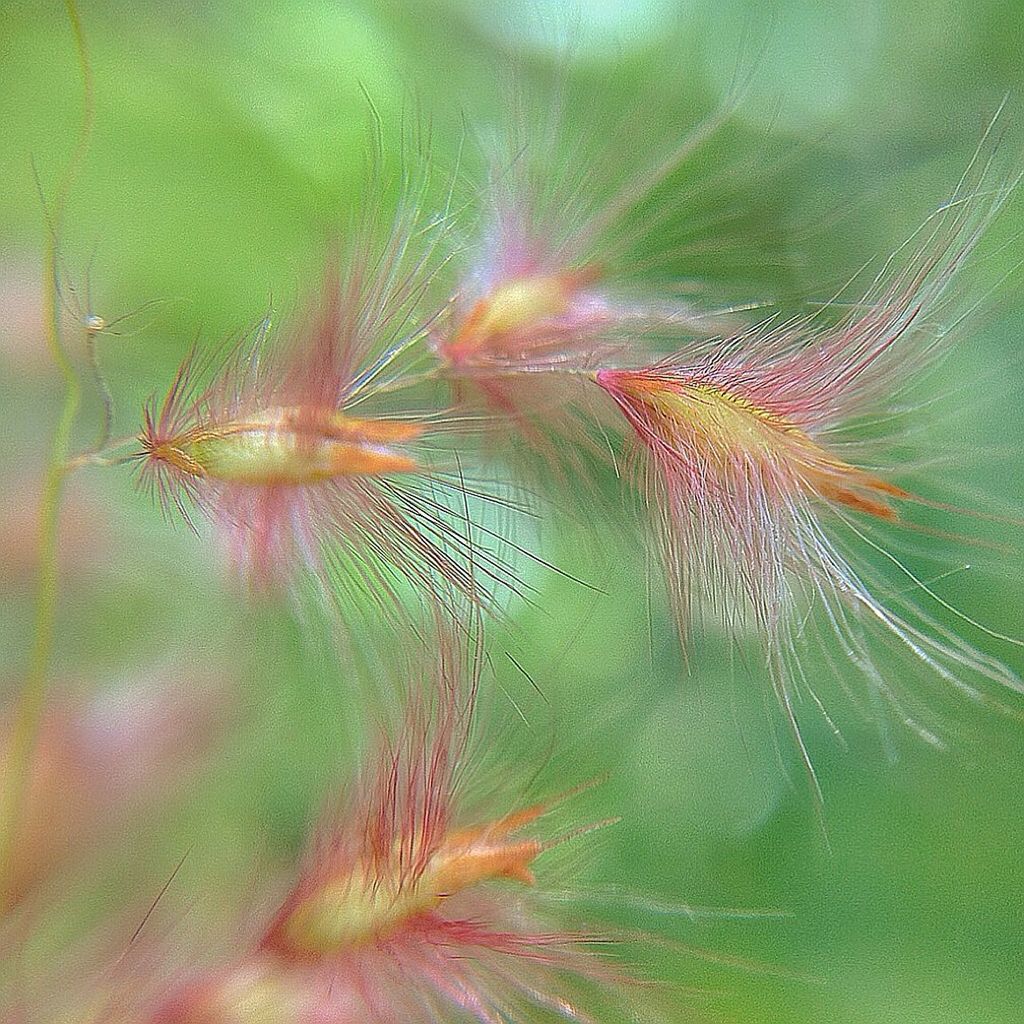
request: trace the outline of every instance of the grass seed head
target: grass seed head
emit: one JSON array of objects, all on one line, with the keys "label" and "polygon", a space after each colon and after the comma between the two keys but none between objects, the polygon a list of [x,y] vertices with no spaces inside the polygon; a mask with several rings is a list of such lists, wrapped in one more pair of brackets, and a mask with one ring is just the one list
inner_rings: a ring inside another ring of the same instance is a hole
[{"label": "grass seed head", "polygon": [[[1017,675],[939,621],[950,612],[973,630],[999,637],[958,612],[891,551],[892,539],[881,531],[915,528],[907,510],[930,504],[903,482],[909,471],[891,457],[901,444],[899,411],[956,334],[940,322],[954,279],[1013,187],[987,187],[988,167],[980,155],[954,194],[886,264],[863,299],[830,321],[831,310],[787,322],[771,320],[733,336],[695,345],[658,363],[639,369],[602,368],[593,377],[628,423],[681,635],[706,611],[723,617],[735,635],[753,628],[763,640],[777,695],[809,769],[794,708],[807,677],[800,660],[816,630],[801,609],[817,606],[827,623],[820,638],[823,657],[835,648],[848,653],[836,674],[859,674],[899,718],[930,742],[941,742],[905,699],[908,679],[921,672],[975,701],[999,706],[1022,687]],[[897,652],[895,665],[877,664],[866,643],[872,633]],[[860,443],[855,426],[870,419],[894,432]]]}]

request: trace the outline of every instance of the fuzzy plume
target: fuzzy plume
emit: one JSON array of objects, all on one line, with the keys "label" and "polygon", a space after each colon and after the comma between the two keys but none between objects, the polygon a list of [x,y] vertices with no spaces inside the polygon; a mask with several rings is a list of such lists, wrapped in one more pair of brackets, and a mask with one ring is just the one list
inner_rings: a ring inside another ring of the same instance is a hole
[{"label": "fuzzy plume", "polygon": [[[1016,674],[950,631],[933,614],[952,609],[872,535],[875,527],[900,524],[905,507],[929,503],[899,483],[901,468],[877,469],[900,439],[894,435],[862,444],[853,428],[871,417],[878,424],[893,423],[904,393],[946,349],[954,332],[940,327],[937,317],[947,300],[950,284],[1011,189],[997,189],[995,199],[967,181],[977,169],[973,163],[954,196],[886,263],[868,294],[834,325],[818,314],[782,324],[772,320],[735,336],[700,346],[643,369],[602,369],[594,377],[630,424],[646,502],[652,512],[676,619],[684,637],[694,617],[707,611],[725,620],[736,635],[751,627],[763,638],[777,694],[810,771],[796,718],[795,701],[804,692],[800,650],[808,644],[812,622],[798,614],[805,605],[818,606],[828,624],[821,649],[839,642],[848,659],[899,718],[933,743],[939,740],[906,706],[899,688],[915,666],[978,701],[1000,700],[987,694],[1023,689]],[[876,666],[865,644],[865,630],[873,630],[910,660],[896,672]],[[889,573],[870,567],[880,556]],[[823,711],[814,689],[806,690]]]},{"label": "fuzzy plume", "polygon": [[[735,96],[696,125],[687,126],[643,158],[643,119],[636,108],[615,116],[602,107],[568,113],[570,100],[564,80],[537,96],[518,81],[508,102],[509,124],[504,145],[490,148],[488,183],[469,204],[477,213],[477,223],[466,243],[454,295],[430,333],[457,402],[485,412],[495,425],[500,449],[507,452],[510,423],[534,455],[556,464],[573,460],[573,447],[589,443],[579,406],[587,406],[583,373],[631,358],[640,339],[663,341],[722,329],[723,318],[685,301],[681,282],[659,287],[636,251],[662,224],[666,211],[651,197],[715,135],[732,113]],[[598,137],[628,140],[622,147],[598,145],[567,126],[577,121],[606,128]]]},{"label": "fuzzy plume", "polygon": [[471,550],[464,513],[463,477],[431,447],[449,426],[441,416],[396,410],[383,402],[416,378],[428,321],[421,316],[421,298],[431,279],[431,231],[417,222],[418,206],[397,218],[382,249],[360,234],[352,246],[342,274],[328,273],[320,300],[286,344],[272,344],[266,321],[249,342],[235,346],[207,385],[194,353],[185,360],[163,401],[147,406],[141,440],[142,476],[167,512],[176,509],[191,526],[193,508],[213,523],[233,563],[258,586],[290,581],[300,566],[312,571],[330,590],[370,599],[387,612],[400,605],[409,592],[433,600],[444,587],[489,601],[490,591],[471,582],[469,564],[497,587],[516,588],[514,572],[497,557]]},{"label": "fuzzy plume", "polygon": [[[299,1020],[335,1024],[438,1024],[442,1021],[482,1022],[563,1020],[592,1023],[598,1005],[613,1015],[600,1020],[631,1020],[624,1006],[635,998],[637,985],[603,950],[613,941],[608,936],[554,927],[535,892],[546,851],[603,823],[553,834],[542,826],[557,800],[486,810],[489,794],[473,763],[480,752],[472,736],[481,655],[466,666],[454,640],[443,641],[436,671],[415,683],[396,733],[383,739],[311,849],[305,869],[249,956],[233,965],[179,987],[167,997],[153,1019],[160,1024],[236,1021],[258,1005],[267,1020]],[[506,792],[506,777],[492,788]]]}]

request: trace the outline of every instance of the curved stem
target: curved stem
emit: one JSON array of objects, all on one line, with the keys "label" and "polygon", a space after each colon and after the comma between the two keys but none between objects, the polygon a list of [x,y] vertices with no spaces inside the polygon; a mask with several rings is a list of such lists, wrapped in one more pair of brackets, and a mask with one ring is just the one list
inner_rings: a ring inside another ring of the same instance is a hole
[{"label": "curved stem", "polygon": [[91,448],[69,459],[65,464],[65,473],[69,473],[86,466],[109,466],[122,465],[135,459],[138,455],[131,453],[127,453],[123,450],[129,445],[138,443],[138,435],[130,435],[114,440],[108,440],[105,446],[99,449]]},{"label": "curved stem", "polygon": [[110,389],[99,365],[96,342],[98,332],[87,327],[86,332],[86,348],[88,357],[93,373],[93,379],[101,395],[103,408],[101,425],[99,433],[92,449],[97,452],[107,447],[111,434],[113,415],[113,398]]},{"label": "curved stem", "polygon": [[81,388],[78,376],[64,348],[60,334],[57,273],[57,238],[65,205],[88,148],[94,115],[92,75],[80,18],[74,0],[64,0],[78,56],[83,87],[83,115],[77,144],[61,178],[48,221],[43,258],[43,293],[45,330],[49,349],[63,377],[65,393],[49,456],[40,507],[40,563],[34,615],[34,632],[27,677],[21,691],[11,733],[0,795],[0,912],[13,902],[13,856],[47,695],[49,669],[52,655],[58,590],[58,536],[60,505],[72,431],[79,407]]}]

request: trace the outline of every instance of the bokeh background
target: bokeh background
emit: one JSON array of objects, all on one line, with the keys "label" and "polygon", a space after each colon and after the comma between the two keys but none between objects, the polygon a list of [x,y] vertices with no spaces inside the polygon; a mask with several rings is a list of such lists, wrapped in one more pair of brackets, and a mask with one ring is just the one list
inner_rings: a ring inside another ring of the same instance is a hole
[{"label": "bokeh background", "polygon": [[[867,260],[892,250],[951,189],[994,111],[1009,93],[998,160],[1010,175],[1024,161],[1024,12],[1016,0],[867,0],[847,6],[780,0],[770,6],[654,0],[582,2],[569,18],[555,0],[493,4],[470,1],[83,3],[81,7],[96,77],[96,131],[60,237],[72,349],[82,350],[74,317],[138,312],[104,340],[101,357],[115,397],[115,436],[135,431],[142,400],[161,388],[194,337],[211,343],[249,327],[273,303],[288,310],[320,270],[324,240],[364,198],[369,94],[388,127],[414,102],[433,124],[436,166],[452,165],[463,120],[485,132],[502,121],[495,68],[566,77],[583,103],[570,132],[594,145],[615,120],[585,122],[585,112],[648,98],[646,129],[668,139],[722,99],[740,67],[752,81],[724,133],[683,182],[714,183],[728,171],[730,222],[679,256],[678,274],[728,302],[824,301]],[[603,597],[528,566],[537,607],[511,606],[510,621],[490,632],[496,674],[488,698],[515,701],[564,747],[546,770],[554,785],[606,772],[610,780],[582,800],[582,813],[624,816],[574,868],[581,888],[624,887],[638,896],[611,909],[614,918],[752,965],[738,968],[651,948],[657,970],[698,991],[679,1012],[737,1021],[954,1024],[1020,1021],[1024,1000],[1024,731],[965,706],[963,742],[943,752],[836,708],[844,743],[810,713],[806,733],[825,796],[829,851],[793,756],[773,745],[770,700],[731,666],[726,641],[710,638],[685,667],[656,586],[648,607],[643,548],[612,529],[599,554],[583,539],[585,510],[569,504],[540,538],[545,557],[597,581]],[[111,918],[135,920],[187,852],[161,907],[169,942],[226,934],[297,852],[334,780],[357,755],[369,706],[331,651],[288,606],[242,603],[201,541],[167,525],[123,470],[83,471],[67,493],[54,713],[86,716],[72,743],[55,725],[51,748],[60,799],[41,817],[68,851],[38,855],[31,927],[19,930],[16,959],[29,974],[47,962],[70,979],[91,935]],[[0,25],[0,651],[0,695],[15,693],[28,649],[37,482],[61,396],[41,333],[39,281],[44,218],[32,166],[48,195],[75,141],[81,91],[68,29],[59,4],[5,2]],[[1012,201],[969,274],[962,308],[987,295],[939,376],[955,399],[919,439],[961,503],[1011,517],[1023,506],[1020,240],[1024,204]],[[955,572],[941,583],[943,595],[997,631],[1024,633],[1024,528],[971,522],[970,532],[1007,546],[998,554],[933,541]],[[718,223],[720,189],[688,188],[681,215]],[[786,917],[685,916],[670,904],[785,910]],[[97,824],[114,789],[134,808],[102,836]],[[90,391],[80,426],[82,446],[98,426],[99,397]],[[546,695],[545,703],[500,652],[511,649]],[[1021,668],[1020,651],[986,641],[990,650]],[[80,765],[101,766],[99,794]],[[535,735],[521,749],[544,752]],[[383,134],[397,155],[398,131]]]}]

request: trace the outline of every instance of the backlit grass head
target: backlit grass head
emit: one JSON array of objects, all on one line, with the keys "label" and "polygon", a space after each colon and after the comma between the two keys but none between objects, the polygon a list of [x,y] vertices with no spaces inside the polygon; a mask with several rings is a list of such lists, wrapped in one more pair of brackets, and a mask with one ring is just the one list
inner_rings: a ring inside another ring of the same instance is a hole
[{"label": "backlit grass head", "polygon": [[[944,613],[953,612],[970,631],[998,637],[956,610],[892,552],[893,535],[883,531],[916,528],[904,520],[906,510],[929,504],[905,482],[912,468],[899,463],[901,409],[958,333],[941,324],[952,282],[1011,189],[988,190],[984,171],[969,185],[970,171],[956,192],[886,264],[867,294],[830,323],[829,311],[787,322],[772,320],[730,337],[702,344],[642,369],[600,369],[593,380],[614,402],[628,423],[678,626],[683,637],[706,612],[723,620],[735,636],[752,629],[763,639],[773,684],[791,730],[803,750],[796,710],[798,694],[806,691],[827,715],[801,663],[809,647],[817,646],[839,676],[858,675],[891,712],[930,742],[941,743],[933,727],[909,709],[921,702],[906,700],[912,678],[922,675],[978,702],[1001,705],[1007,691],[1023,690],[1017,675],[940,622]],[[896,652],[891,663],[876,662],[866,639],[871,633]],[[857,424],[876,423],[871,443],[858,439]],[[819,632],[808,606],[825,621]]]},{"label": "backlit grass head", "polygon": [[407,684],[406,703],[395,731],[386,730],[310,846],[300,878],[249,952],[227,967],[183,984],[164,1001],[155,1022],[235,1021],[256,1006],[268,1021],[284,1020],[303,1007],[297,1019],[364,1024],[523,1021],[558,1019],[581,1022],[629,1020],[641,987],[615,959],[613,935],[563,923],[571,909],[554,914],[544,897],[553,880],[549,852],[610,822],[558,828],[552,821],[556,806],[574,794],[509,803],[521,766],[485,757],[487,746],[475,723],[482,654],[462,655],[462,642],[451,633]]},{"label": "backlit grass head", "polygon": [[[439,455],[436,442],[450,431],[444,415],[407,408],[401,395],[422,356],[427,319],[420,302],[431,277],[403,272],[401,260],[411,258],[413,226],[399,221],[382,251],[354,249],[339,275],[332,269],[310,313],[284,339],[276,338],[265,320],[252,338],[233,347],[212,375],[199,367],[195,351],[185,359],[162,402],[148,405],[140,438],[141,476],[167,512],[176,511],[192,526],[195,512],[211,522],[231,562],[252,582],[262,587],[292,582],[299,570],[311,571],[332,592],[348,591],[391,611],[410,593],[433,600],[444,586],[487,601],[488,590],[471,584],[469,566],[473,557],[462,510],[464,481],[451,458]],[[516,587],[515,573],[498,558],[478,556],[495,587]],[[376,265],[377,276],[367,276],[366,262]]]},{"label": "backlit grass head", "polygon": [[637,362],[649,339],[705,334],[723,323],[721,315],[687,300],[683,282],[662,273],[643,273],[650,251],[641,259],[636,249],[650,243],[666,212],[661,190],[680,201],[692,161],[730,118],[737,98],[732,95],[702,119],[672,126],[663,139],[652,129],[642,109],[646,93],[626,109],[609,99],[608,108],[582,103],[569,86],[565,68],[557,68],[544,89],[529,83],[526,73],[509,84],[499,142],[483,144],[485,169],[466,203],[469,223],[451,263],[455,275],[448,305],[431,327],[431,341],[457,406],[486,414],[496,450],[512,456],[525,474],[533,473],[524,451],[537,463],[554,464],[567,477],[580,468],[572,450],[586,441],[577,414],[588,406],[583,375],[605,365]]}]

